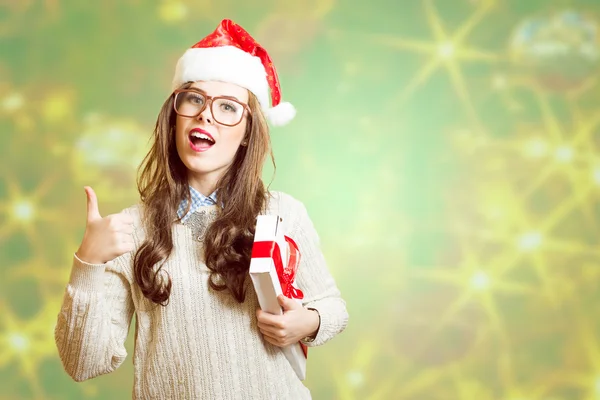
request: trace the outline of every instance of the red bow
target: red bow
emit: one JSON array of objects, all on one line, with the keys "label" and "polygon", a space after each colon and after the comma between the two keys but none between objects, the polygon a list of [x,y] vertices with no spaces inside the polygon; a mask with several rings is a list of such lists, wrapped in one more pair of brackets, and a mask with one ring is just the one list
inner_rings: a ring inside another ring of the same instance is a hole
[{"label": "red bow", "polygon": [[290,251],[287,266],[284,268],[282,257],[281,250],[277,242],[273,241],[263,241],[254,243],[252,251],[252,258],[272,258],[274,262],[276,271],[280,282],[283,294],[288,298],[303,299],[304,296],[302,291],[293,286],[294,280],[300,259],[300,253],[297,245],[289,236],[284,237],[289,246]]}]

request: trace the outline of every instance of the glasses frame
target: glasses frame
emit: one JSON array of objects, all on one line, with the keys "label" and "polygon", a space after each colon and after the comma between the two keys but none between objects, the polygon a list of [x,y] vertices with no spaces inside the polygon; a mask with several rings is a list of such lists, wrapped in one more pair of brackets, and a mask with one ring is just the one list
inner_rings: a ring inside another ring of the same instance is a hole
[{"label": "glasses frame", "polygon": [[[250,118],[252,114],[249,106],[234,97],[228,96],[210,96],[205,93],[201,91],[188,88],[189,89],[178,89],[173,92],[174,99],[173,104],[173,108],[176,114],[183,117],[192,118],[197,118],[207,107],[210,102],[210,111],[214,121],[221,125],[232,127],[240,124],[243,120],[245,114]],[[235,102],[243,106],[245,112],[241,115],[240,121],[235,124],[228,124],[222,123],[217,120],[214,115],[213,108],[213,100],[223,99]],[[201,95],[205,97],[206,101],[203,106],[197,114],[191,116],[182,114],[178,112],[176,107],[177,101],[177,96],[184,92],[192,92]]]}]

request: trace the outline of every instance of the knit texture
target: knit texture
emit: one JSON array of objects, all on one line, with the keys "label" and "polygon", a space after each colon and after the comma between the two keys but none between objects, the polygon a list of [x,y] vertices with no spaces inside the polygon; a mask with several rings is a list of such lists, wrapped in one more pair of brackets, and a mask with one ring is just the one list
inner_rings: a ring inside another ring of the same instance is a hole
[{"label": "knit texture", "polygon": [[[95,265],[85,263],[74,256],[71,274],[55,329],[56,345],[65,370],[77,382],[112,372],[122,364],[128,353],[124,345],[133,315],[136,314],[134,362],[135,369],[133,399],[217,399],[222,400],[311,399],[310,392],[297,377],[281,350],[263,340],[256,321],[257,297],[250,280],[247,280],[246,301],[240,305],[228,292],[215,292],[208,285],[209,270],[203,262],[202,243],[193,240],[190,228],[176,223],[173,227],[174,251],[162,269],[169,272],[173,284],[169,304],[165,307],[156,305],[145,298],[134,280],[132,260],[135,251],[123,255],[108,263]],[[321,251],[317,234],[303,204],[288,195],[272,191],[267,213],[281,216],[284,232],[296,241],[302,253],[295,284],[304,292],[303,304],[319,311],[321,324],[315,340],[306,344],[311,347],[322,345],[346,328],[348,317],[345,303],[327,267]],[[138,205],[124,210],[135,218],[134,240],[137,248],[145,240]],[[307,372],[310,376],[310,350]]]}]

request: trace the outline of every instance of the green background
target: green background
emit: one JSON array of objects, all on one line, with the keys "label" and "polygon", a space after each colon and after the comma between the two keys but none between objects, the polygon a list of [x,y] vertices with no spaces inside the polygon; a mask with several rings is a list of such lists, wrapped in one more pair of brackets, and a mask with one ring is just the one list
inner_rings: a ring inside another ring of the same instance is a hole
[{"label": "green background", "polygon": [[[70,269],[71,258],[82,237],[85,221],[85,184],[96,189],[102,215],[117,212],[137,201],[134,179],[162,102],[167,98],[176,61],[187,48],[212,31],[222,18],[231,18],[249,31],[271,54],[282,80],[283,98],[296,106],[299,114],[291,124],[271,132],[278,167],[271,188],[288,192],[305,203],[322,239],[323,251],[349,308],[349,328],[325,346],[310,350],[307,384],[315,399],[522,400],[600,399],[599,193],[600,178],[599,39],[595,36],[600,10],[598,1],[484,0],[416,0],[174,1],[111,0],[92,2],[25,0],[0,3],[0,399],[127,399],[132,395],[132,356],[116,373],[75,384],[62,370],[52,334]],[[271,168],[266,168],[265,179],[271,181]]]}]

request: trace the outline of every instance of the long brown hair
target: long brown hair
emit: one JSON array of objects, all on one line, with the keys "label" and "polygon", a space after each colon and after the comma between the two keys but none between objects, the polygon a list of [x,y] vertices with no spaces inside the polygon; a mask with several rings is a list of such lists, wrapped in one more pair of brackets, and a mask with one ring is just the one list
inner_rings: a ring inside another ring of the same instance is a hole
[{"label": "long brown hair", "polygon": [[[246,146],[240,146],[230,167],[217,183],[217,204],[224,206],[218,207],[217,216],[206,232],[204,243],[205,264],[211,270],[210,285],[216,291],[228,290],[239,303],[245,300],[245,282],[248,274],[256,217],[266,208],[268,192],[261,178],[264,161],[269,154],[274,164],[268,127],[257,98],[249,91],[249,106],[252,111],[248,122],[245,136]],[[146,230],[146,238],[134,256],[134,273],[135,279],[145,297],[157,304],[167,305],[172,287],[171,278],[162,279],[161,269],[173,250],[172,226],[178,221],[177,209],[182,199],[187,199],[188,206],[191,202],[188,182],[187,169],[179,157],[175,142],[175,127],[176,115],[173,109],[174,97],[170,96],[163,105],[156,122],[151,149],[140,166],[137,182],[143,209],[143,223]],[[190,82],[181,87],[190,87]]]}]

